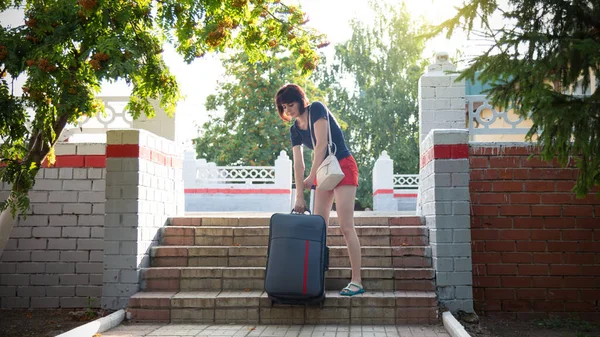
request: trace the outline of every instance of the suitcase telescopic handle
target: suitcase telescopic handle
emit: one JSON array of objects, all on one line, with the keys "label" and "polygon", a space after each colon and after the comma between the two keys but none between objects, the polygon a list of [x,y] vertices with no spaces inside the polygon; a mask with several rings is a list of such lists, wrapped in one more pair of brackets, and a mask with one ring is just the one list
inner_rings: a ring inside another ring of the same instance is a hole
[{"label": "suitcase telescopic handle", "polygon": [[[303,214],[307,212],[310,214],[314,214],[314,195],[316,187],[315,185],[312,185],[311,188],[309,204],[309,209],[304,211],[303,213],[298,213],[293,210],[294,204],[294,200],[292,197],[290,206],[291,208],[291,214]],[[295,183],[292,183],[292,190],[295,190],[296,186]]]}]

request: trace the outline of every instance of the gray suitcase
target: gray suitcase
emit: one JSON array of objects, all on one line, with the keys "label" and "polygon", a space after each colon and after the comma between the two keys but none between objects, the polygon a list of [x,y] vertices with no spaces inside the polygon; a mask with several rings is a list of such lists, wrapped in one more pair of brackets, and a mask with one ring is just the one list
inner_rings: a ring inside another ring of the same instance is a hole
[{"label": "gray suitcase", "polygon": [[325,274],[328,269],[329,259],[329,250],[326,245],[327,231],[325,220],[319,215],[292,213],[278,213],[271,215],[270,224],[268,250],[264,288],[272,304],[318,304],[322,306],[325,299]]}]

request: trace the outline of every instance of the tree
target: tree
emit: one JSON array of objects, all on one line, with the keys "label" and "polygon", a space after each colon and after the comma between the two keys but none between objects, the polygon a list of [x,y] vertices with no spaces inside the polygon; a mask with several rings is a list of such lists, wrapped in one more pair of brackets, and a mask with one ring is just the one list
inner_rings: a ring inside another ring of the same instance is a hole
[{"label": "tree", "polygon": [[[428,36],[434,36],[446,31],[449,37],[456,28],[462,28],[470,33],[475,33],[490,42],[488,50],[471,60],[469,67],[461,72],[459,79],[477,79],[491,86],[486,92],[493,103],[503,107],[512,106],[520,116],[531,119],[533,124],[526,136],[530,142],[537,134],[542,159],[550,161],[556,158],[564,166],[573,158],[579,171],[574,191],[579,197],[583,197],[595,186],[600,186],[600,90],[591,87],[591,79],[595,77],[597,86],[600,79],[600,6],[597,1],[576,0],[572,1],[552,0],[535,0],[527,1],[507,0],[502,7],[494,0],[473,0],[459,9],[455,16],[438,26],[432,28]],[[502,27],[494,28],[490,22],[493,15],[499,15],[503,23]],[[475,24],[480,24],[481,29],[474,29]]]},{"label": "tree", "polygon": [[[424,47],[422,42],[417,38],[419,25],[413,21],[404,5],[393,7],[384,3],[371,2],[375,15],[375,22],[371,25],[355,20],[351,21],[352,35],[350,40],[336,47],[336,61],[322,82],[323,86],[332,88],[328,97],[332,111],[337,111],[349,126],[344,133],[358,164],[360,181],[357,196],[362,206],[372,206],[372,171],[375,161],[384,149],[394,161],[394,171],[409,174],[418,172],[419,149],[418,144],[418,79],[424,69],[425,64],[421,57]],[[348,78],[351,85],[343,86]]]},{"label": "tree", "polygon": [[[298,7],[284,5],[277,0],[230,0],[224,1],[196,0],[124,1],[80,0],[76,1],[46,0],[10,1],[2,0],[0,10],[24,5],[24,25],[16,27],[1,27],[0,32],[0,72],[2,79],[0,89],[0,179],[12,185],[8,199],[0,204],[0,255],[4,248],[16,216],[20,212],[25,213],[29,205],[27,194],[34,184],[34,178],[46,157],[51,164],[54,160],[53,147],[66,125],[104,109],[94,97],[103,81],[124,80],[133,87],[127,110],[136,118],[142,114],[152,117],[154,113],[151,101],[158,100],[161,107],[171,115],[180,96],[176,80],[170,73],[162,57],[164,43],[172,43],[187,63],[210,52],[221,52],[235,48],[244,50],[251,62],[265,59],[265,52],[277,45],[290,51],[291,57],[303,72],[308,73],[316,67],[318,57],[315,50],[322,42],[323,37],[304,27],[305,15]],[[22,98],[14,96],[10,90],[8,76],[14,79],[23,74],[27,77]],[[26,112],[27,107],[35,112],[31,119]]]},{"label": "tree", "polygon": [[228,80],[220,84],[215,95],[210,95],[207,99],[206,107],[208,111],[224,111],[221,116],[211,115],[209,120],[201,127],[201,136],[195,140],[198,156],[222,165],[272,165],[282,149],[291,154],[289,130],[290,124],[284,122],[279,118],[274,101],[275,92],[285,83],[292,82],[302,84],[312,99],[319,99],[319,95],[313,83],[295,67],[294,60],[279,53],[272,53],[271,57],[261,62],[251,62],[244,53],[240,53],[223,62]]}]

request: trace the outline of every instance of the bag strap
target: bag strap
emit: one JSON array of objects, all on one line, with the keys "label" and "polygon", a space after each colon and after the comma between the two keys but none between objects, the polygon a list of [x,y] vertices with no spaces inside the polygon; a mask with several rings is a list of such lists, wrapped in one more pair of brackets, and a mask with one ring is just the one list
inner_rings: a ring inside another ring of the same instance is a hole
[{"label": "bag strap", "polygon": [[[331,124],[329,120],[329,111],[325,108],[327,123],[328,121],[328,145],[329,153],[335,155],[337,151],[337,146],[332,142],[331,131]],[[311,139],[313,146],[313,150],[316,148],[315,143],[313,137],[313,133],[311,129],[310,106],[308,108],[308,119],[309,135]],[[335,146],[335,151],[331,151],[333,146]],[[316,133],[315,136],[316,138]]]}]

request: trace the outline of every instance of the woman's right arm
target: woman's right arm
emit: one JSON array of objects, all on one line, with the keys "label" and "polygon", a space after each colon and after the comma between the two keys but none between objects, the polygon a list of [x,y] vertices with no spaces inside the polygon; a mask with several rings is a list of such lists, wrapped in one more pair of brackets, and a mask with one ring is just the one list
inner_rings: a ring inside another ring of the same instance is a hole
[{"label": "woman's right arm", "polygon": [[304,177],[305,169],[303,155],[302,145],[293,146],[293,159],[294,173],[296,192],[296,197],[294,210],[297,212],[303,212],[306,207],[304,196]]}]

